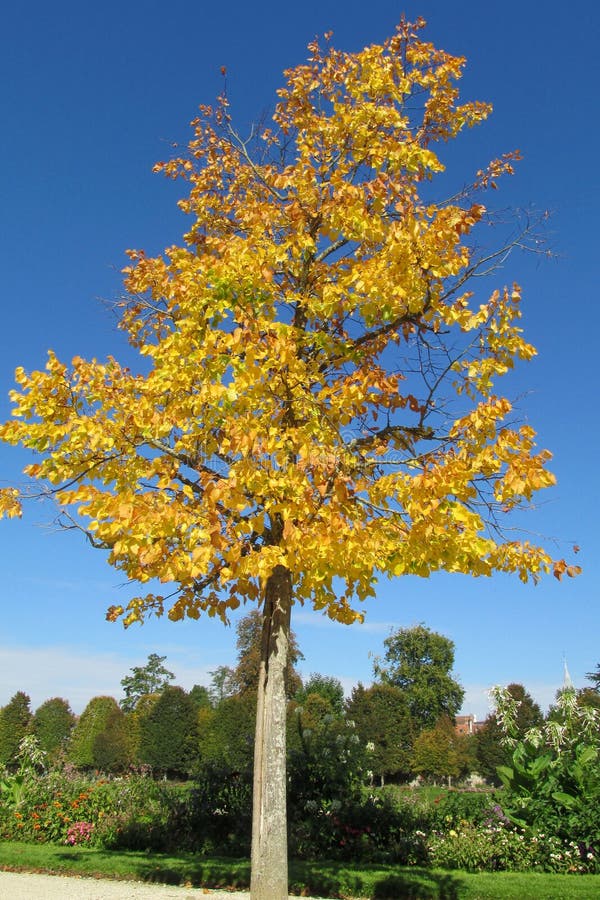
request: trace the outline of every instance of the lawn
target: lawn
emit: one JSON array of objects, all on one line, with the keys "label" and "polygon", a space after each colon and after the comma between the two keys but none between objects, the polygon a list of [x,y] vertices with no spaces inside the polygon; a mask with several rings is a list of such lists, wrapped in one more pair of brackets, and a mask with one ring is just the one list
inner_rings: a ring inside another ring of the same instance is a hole
[{"label": "lawn", "polygon": [[[297,894],[306,893],[334,898],[368,898],[372,900],[403,900],[408,897],[423,900],[497,900],[589,900],[600,895],[600,875],[560,875],[529,873],[485,873],[473,874],[388,865],[358,866],[329,862],[312,863],[292,861],[290,865],[290,891]],[[250,869],[248,860],[199,856],[195,854],[167,854],[143,852],[119,852],[80,847],[4,842],[0,844],[0,868],[4,869],[63,874],[92,875],[149,882],[238,889],[248,889]]]}]

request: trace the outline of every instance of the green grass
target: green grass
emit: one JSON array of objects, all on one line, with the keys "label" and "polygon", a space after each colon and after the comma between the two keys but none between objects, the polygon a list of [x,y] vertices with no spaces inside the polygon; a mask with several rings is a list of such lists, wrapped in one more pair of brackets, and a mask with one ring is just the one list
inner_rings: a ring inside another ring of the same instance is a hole
[{"label": "green grass", "polygon": [[[290,892],[336,898],[368,898],[372,900],[489,900],[590,900],[600,897],[600,876],[554,875],[519,873],[488,873],[472,874],[395,866],[371,865],[351,866],[340,863],[312,863],[292,861],[290,865]],[[104,851],[92,848],[5,842],[0,844],[0,869],[101,876],[119,879],[134,879],[147,882],[241,889],[248,889],[250,868],[248,860],[199,856],[194,854],[170,854]]]}]

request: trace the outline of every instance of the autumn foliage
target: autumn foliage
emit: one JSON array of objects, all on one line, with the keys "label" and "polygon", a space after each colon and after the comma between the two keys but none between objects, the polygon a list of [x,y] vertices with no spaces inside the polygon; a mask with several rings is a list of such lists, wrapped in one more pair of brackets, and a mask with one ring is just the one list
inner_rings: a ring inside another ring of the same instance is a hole
[{"label": "autumn foliage", "polygon": [[[520,333],[520,288],[499,283],[483,296],[473,276],[494,267],[507,246],[482,251],[491,235],[482,194],[512,169],[517,153],[495,160],[452,199],[434,199],[444,143],[489,116],[489,104],[459,101],[457,85],[464,62],[420,40],[420,26],[403,23],[389,41],[352,54],[311,43],[309,62],[287,72],[271,126],[244,138],[233,129],[226,95],[213,108],[202,106],[187,153],[155,168],[188,186],[180,205],[191,221],[183,242],[155,258],[131,250],[120,326],[145,360],[137,374],[113,359],[63,363],[50,351],[45,371],[17,371],[13,419],[0,427],[2,440],[38,451],[40,458],[25,471],[46,485],[63,511],[63,523],[83,529],[129,579],[153,588],[108,614],[129,624],[150,613],[196,618],[204,611],[224,618],[243,601],[261,602],[265,582],[278,565],[290,572],[294,598],[346,624],[362,617],[360,602],[375,594],[376,575],[428,575],[438,569],[484,576],[500,570],[533,579],[556,565],[543,548],[502,536],[503,517],[555,480],[546,467],[550,454],[536,449],[533,428],[516,426],[510,401],[497,393],[498,378],[536,352]],[[20,513],[19,491],[3,490],[1,507],[8,516]],[[558,560],[556,574],[577,572]]]}]

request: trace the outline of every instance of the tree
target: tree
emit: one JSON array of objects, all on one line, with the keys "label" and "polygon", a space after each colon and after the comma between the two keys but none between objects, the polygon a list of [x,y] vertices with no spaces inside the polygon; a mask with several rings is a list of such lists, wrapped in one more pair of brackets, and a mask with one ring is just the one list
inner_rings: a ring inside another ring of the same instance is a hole
[{"label": "tree", "polygon": [[145,666],[131,668],[132,675],[124,677],[121,682],[125,696],[120,702],[121,708],[126,712],[133,712],[140,698],[147,694],[159,694],[176,676],[162,665],[167,657],[151,653]]},{"label": "tree", "polygon": [[592,682],[594,691],[600,691],[600,663],[598,663],[595,672],[586,673],[587,680]]},{"label": "tree", "polygon": [[79,768],[94,768],[98,765],[95,753],[97,740],[106,730],[116,711],[121,709],[114,698],[109,696],[98,696],[91,699],[76,723],[71,735],[67,750],[67,757],[69,761]]},{"label": "tree", "polygon": [[39,742],[40,749],[46,752],[50,759],[55,759],[59,751],[65,747],[75,722],[75,717],[68,702],[60,697],[47,700],[38,707],[33,717],[32,724],[32,730]]},{"label": "tree", "polygon": [[[490,216],[478,197],[512,169],[517,154],[508,154],[468,180],[457,171],[455,196],[448,200],[449,176],[435,193],[444,143],[489,116],[489,104],[459,101],[457,86],[464,62],[420,40],[421,27],[403,21],[389,41],[349,54],[312,42],[308,62],[286,72],[271,128],[255,130],[247,141],[234,130],[226,96],[199,111],[188,153],[156,167],[169,177],[186,179],[190,190],[179,205],[192,219],[182,244],[154,258],[131,250],[119,325],[144,359],[138,373],[116,362],[75,359],[67,367],[50,351],[45,371],[17,371],[13,419],[0,427],[0,439],[41,453],[26,469],[60,505],[64,525],[81,530],[129,580],[147,586],[125,606],[113,606],[107,615],[128,625],[164,611],[173,620],[206,612],[224,619],[242,603],[257,603],[263,624],[257,710],[252,866],[252,900],[286,896],[285,687],[292,604],[305,603],[344,624],[362,620],[361,602],[375,595],[376,577],[448,571],[486,577],[497,571],[517,573],[524,582],[547,571],[574,576],[578,569],[496,526],[554,480],[546,468],[550,453],[536,450],[532,427],[515,425],[510,402],[497,393],[496,380],[534,352],[519,330],[520,290],[492,285],[490,270],[530,239],[530,226],[515,222],[493,248],[485,245]],[[4,487],[0,507],[7,516],[20,515],[23,492]],[[166,588],[145,594],[154,578]]]},{"label": "tree", "polygon": [[586,687],[577,691],[577,701],[580,706],[586,706],[593,707],[600,710],[600,692],[593,688]]},{"label": "tree", "polygon": [[30,697],[22,691],[18,691],[10,700],[6,706],[0,709],[0,764],[11,766],[15,765],[20,743],[30,730],[32,716],[30,706]]},{"label": "tree", "polygon": [[416,732],[415,726],[412,720],[406,696],[403,690],[392,684],[375,684],[368,688],[359,683],[353,691],[347,706],[347,714],[356,724],[357,733],[363,742],[372,744],[369,766],[374,776],[380,779],[382,786],[386,778],[404,778],[410,773],[410,756]]},{"label": "tree", "polygon": [[232,695],[234,691],[233,684],[233,669],[228,666],[221,665],[214,670],[210,671],[211,679],[211,683],[208,690],[211,703],[216,708],[223,700]]},{"label": "tree", "polygon": [[92,751],[94,766],[102,771],[114,773],[121,772],[127,768],[133,761],[135,735],[131,733],[127,716],[119,706],[115,706],[107,715],[104,728],[94,739]]},{"label": "tree", "polygon": [[[253,610],[238,622],[236,627],[237,637],[238,662],[231,675],[227,688],[233,693],[256,692],[261,659],[262,617],[259,610]],[[288,646],[288,656],[284,675],[286,695],[290,697],[297,691],[301,684],[301,679],[295,669],[297,662],[304,658],[300,650],[294,633],[290,631]]]},{"label": "tree", "polygon": [[145,694],[140,697],[134,711],[126,714],[127,723],[127,727],[132,753],[133,760],[136,765],[142,763],[139,753],[141,722],[148,715],[159,698],[160,694]]},{"label": "tree", "polygon": [[412,770],[417,774],[434,779],[442,778],[447,779],[449,784],[452,778],[457,778],[466,774],[472,770],[475,759],[473,740],[470,735],[461,735],[456,732],[453,721],[448,716],[443,716],[433,728],[423,730],[415,740],[411,761]]},{"label": "tree", "polygon": [[170,685],[165,688],[140,722],[140,732],[138,752],[141,761],[150,765],[156,770],[177,777],[189,775],[198,759],[198,713],[194,703],[182,688]]},{"label": "tree", "polygon": [[342,716],[344,712],[344,690],[340,681],[333,676],[329,676],[318,673],[312,673],[306,682],[303,683],[296,692],[295,697],[296,702],[301,705],[305,704],[311,694],[317,694],[326,700],[329,707],[329,711],[337,716]]},{"label": "tree", "polygon": [[433,631],[421,624],[410,628],[399,628],[384,640],[385,651],[384,662],[378,661],[374,665],[375,676],[385,683],[395,685],[403,690],[407,699],[410,713],[417,730],[434,727],[442,715],[453,718],[460,708],[464,695],[464,690],[450,675],[454,662],[454,643],[448,638]]},{"label": "tree", "polygon": [[254,746],[254,727],[256,719],[256,697],[250,692],[224,698],[219,705],[208,714],[203,710],[199,717],[199,748],[201,765],[215,766],[230,773],[246,773],[251,769]]},{"label": "tree", "polygon": [[188,696],[198,710],[210,707],[211,703],[209,690],[206,686],[195,684],[190,691]]}]

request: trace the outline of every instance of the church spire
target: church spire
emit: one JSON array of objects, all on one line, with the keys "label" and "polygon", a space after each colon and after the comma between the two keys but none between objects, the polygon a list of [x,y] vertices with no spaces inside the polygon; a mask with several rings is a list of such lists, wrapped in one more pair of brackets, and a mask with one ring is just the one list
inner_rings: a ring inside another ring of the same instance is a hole
[{"label": "church spire", "polygon": [[566,655],[563,655],[564,678],[563,683],[563,689],[573,688],[573,684],[568,668],[567,664]]}]

